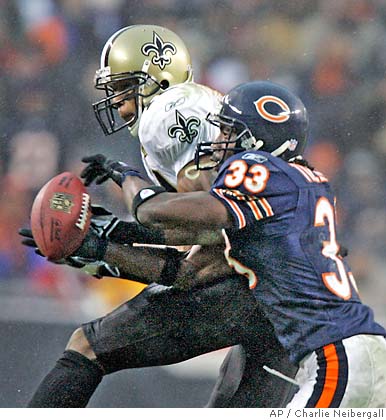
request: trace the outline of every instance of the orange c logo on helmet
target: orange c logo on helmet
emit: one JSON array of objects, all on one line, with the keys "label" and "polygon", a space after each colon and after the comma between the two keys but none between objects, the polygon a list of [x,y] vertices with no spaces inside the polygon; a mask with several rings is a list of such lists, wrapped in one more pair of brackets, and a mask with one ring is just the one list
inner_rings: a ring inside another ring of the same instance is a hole
[{"label": "orange c logo on helmet", "polygon": [[[286,121],[290,118],[290,109],[286,102],[279,98],[275,96],[269,95],[265,95],[260,98],[254,102],[257,111],[261,117],[270,122],[277,123],[282,123]],[[271,113],[266,110],[265,105],[270,102],[278,105],[283,111],[276,115]]]}]

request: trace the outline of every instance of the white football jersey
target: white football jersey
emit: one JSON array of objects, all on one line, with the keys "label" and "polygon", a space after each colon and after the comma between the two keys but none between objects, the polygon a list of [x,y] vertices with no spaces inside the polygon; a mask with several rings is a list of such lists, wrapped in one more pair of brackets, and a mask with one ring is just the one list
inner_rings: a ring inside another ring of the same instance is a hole
[{"label": "white football jersey", "polygon": [[144,110],[140,120],[138,134],[141,145],[142,159],[149,176],[155,184],[160,184],[155,174],[159,175],[173,187],[177,187],[177,176],[180,170],[188,163],[194,159],[196,145],[200,140],[208,141],[216,139],[220,130],[205,120],[208,113],[216,113],[220,111],[222,94],[205,86],[192,82],[175,85],[153,99],[148,107]]}]

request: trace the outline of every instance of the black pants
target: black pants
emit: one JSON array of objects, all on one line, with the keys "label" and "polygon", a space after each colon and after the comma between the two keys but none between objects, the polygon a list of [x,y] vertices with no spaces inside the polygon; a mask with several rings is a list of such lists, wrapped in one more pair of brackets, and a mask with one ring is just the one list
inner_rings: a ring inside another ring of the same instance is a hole
[{"label": "black pants", "polygon": [[176,363],[213,351],[235,345],[243,345],[233,349],[224,361],[219,378],[209,402],[208,407],[282,407],[291,390],[289,383],[266,372],[261,366],[266,365],[290,376],[294,375],[295,369],[289,362],[286,353],[274,335],[273,328],[269,321],[264,317],[247,285],[245,278],[235,275],[211,285],[191,290],[187,292],[168,287],[153,284],[144,289],[138,296],[123,304],[108,315],[83,325],[83,329],[105,373],[112,373],[123,369],[164,365]]}]

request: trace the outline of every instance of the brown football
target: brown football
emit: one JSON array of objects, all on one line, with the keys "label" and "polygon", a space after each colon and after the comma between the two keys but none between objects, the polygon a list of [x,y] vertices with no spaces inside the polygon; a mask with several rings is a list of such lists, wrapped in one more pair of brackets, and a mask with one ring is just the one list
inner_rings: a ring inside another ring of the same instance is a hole
[{"label": "brown football", "polygon": [[46,183],[41,189],[34,200],[31,212],[31,228],[34,239],[40,251],[49,259],[55,261],[70,256],[81,244],[89,228],[91,218],[90,201],[90,197],[80,178],[69,172],[65,172],[56,176]]}]

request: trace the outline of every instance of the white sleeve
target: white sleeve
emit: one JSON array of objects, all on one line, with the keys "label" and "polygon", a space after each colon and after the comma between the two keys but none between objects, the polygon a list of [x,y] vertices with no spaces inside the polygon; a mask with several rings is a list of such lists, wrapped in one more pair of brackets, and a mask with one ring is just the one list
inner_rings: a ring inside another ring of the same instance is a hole
[{"label": "white sleeve", "polygon": [[176,184],[177,176],[180,170],[188,163],[194,159],[197,142],[214,140],[218,134],[218,128],[207,122],[206,117],[209,112],[218,112],[220,108],[221,94],[205,86],[193,83],[184,83],[169,89],[162,94],[154,98],[149,107],[144,112],[141,119],[139,129],[139,138],[145,153],[147,165],[151,170],[159,172],[162,176]]}]

